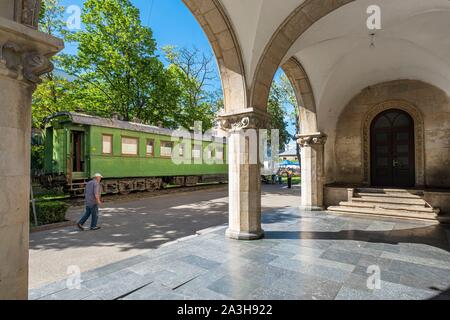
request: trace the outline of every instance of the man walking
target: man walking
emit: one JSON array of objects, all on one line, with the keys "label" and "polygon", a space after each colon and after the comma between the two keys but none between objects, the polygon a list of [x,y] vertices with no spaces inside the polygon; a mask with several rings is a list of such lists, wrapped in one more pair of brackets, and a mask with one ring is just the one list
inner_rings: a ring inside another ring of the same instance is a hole
[{"label": "man walking", "polygon": [[83,231],[85,230],[83,226],[91,215],[91,225],[90,230],[98,230],[101,228],[97,226],[98,218],[98,210],[101,203],[101,184],[100,184],[102,177],[100,173],[95,174],[93,179],[86,184],[85,193],[85,198],[86,210],[83,216],[77,225],[79,229]]}]

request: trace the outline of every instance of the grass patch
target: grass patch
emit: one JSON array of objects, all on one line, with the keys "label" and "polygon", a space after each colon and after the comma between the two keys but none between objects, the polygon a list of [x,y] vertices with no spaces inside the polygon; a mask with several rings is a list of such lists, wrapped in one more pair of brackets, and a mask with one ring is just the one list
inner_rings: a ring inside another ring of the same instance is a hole
[{"label": "grass patch", "polygon": [[[293,185],[297,185],[301,184],[301,178],[299,177],[293,177],[292,179],[292,183]],[[289,178],[285,177],[284,176],[282,180],[284,184],[287,184],[288,183],[288,179]]]},{"label": "grass patch", "polygon": [[66,194],[62,194],[64,195],[36,195],[35,198],[38,201],[48,201],[63,200],[70,199],[70,195]]}]

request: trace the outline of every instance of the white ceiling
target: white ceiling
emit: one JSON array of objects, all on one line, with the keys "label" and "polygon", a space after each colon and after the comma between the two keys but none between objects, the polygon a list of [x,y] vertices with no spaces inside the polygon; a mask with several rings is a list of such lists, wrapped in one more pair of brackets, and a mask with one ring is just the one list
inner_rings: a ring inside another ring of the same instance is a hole
[{"label": "white ceiling", "polygon": [[[315,94],[319,123],[335,121],[347,103],[364,88],[381,82],[400,79],[422,80],[438,87],[450,94],[450,1],[444,0],[359,0],[328,15],[315,24],[293,45],[286,58],[295,55],[302,63],[309,76]],[[382,30],[376,32],[374,49],[370,47],[370,31],[364,26],[367,18],[366,9],[370,4],[379,4],[382,10]]]},{"label": "white ceiling", "polygon": [[[413,79],[425,81],[438,87],[450,94],[450,0],[357,0],[338,9],[317,22],[297,40],[286,56],[285,61],[294,55],[301,61],[310,78],[317,104],[319,122],[335,120],[347,103],[364,88],[381,82],[399,79]],[[300,5],[304,0],[221,0],[229,14],[241,46],[248,80],[251,81],[257,64],[264,49],[275,31],[293,9]],[[382,12],[382,30],[376,31],[375,48],[370,48],[370,31],[366,26],[367,15],[366,10],[369,5],[380,5]]]},{"label": "white ceiling", "polygon": [[305,0],[221,0],[222,3],[229,16],[234,28],[241,47],[248,82],[251,82],[258,62],[266,46],[277,29],[294,9],[298,7]]}]

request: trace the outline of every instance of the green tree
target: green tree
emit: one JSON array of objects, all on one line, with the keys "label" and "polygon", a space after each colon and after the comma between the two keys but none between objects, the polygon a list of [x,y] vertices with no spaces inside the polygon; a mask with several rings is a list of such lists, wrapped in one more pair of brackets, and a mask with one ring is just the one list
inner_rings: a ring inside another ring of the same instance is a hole
[{"label": "green tree", "polygon": [[60,0],[41,0],[41,10],[39,20],[39,30],[43,32],[51,35],[60,37],[63,35],[65,23],[63,17],[65,11],[65,7],[60,4]]},{"label": "green tree", "polygon": [[[294,124],[296,132],[295,135],[290,136],[294,141],[297,140],[296,136],[301,133],[300,128],[300,107],[297,102],[297,100],[294,89],[290,81],[287,76],[283,73],[280,78],[280,88],[284,103],[291,106],[293,111],[290,115],[290,121]],[[301,157],[300,150],[300,146],[296,143],[296,148],[297,158],[300,159]]]},{"label": "green tree", "polygon": [[280,149],[284,150],[286,145],[290,142],[291,137],[287,129],[286,114],[286,110],[284,106],[285,100],[284,92],[279,80],[274,80],[270,92],[268,102],[268,106],[267,111],[270,117],[270,129],[279,129]]},{"label": "green tree", "polygon": [[77,83],[80,93],[80,106],[85,110],[104,116],[116,113],[127,121],[138,119],[146,123],[153,124],[160,122],[164,125],[170,127],[176,126],[174,116],[179,98],[179,89],[172,73],[166,70],[156,54],[156,44],[151,30],[141,24],[139,10],[131,4],[130,0],[85,0],[82,14],[83,30],[77,31],[68,35],[66,39],[79,45],[77,55],[63,56],[62,62],[65,69],[68,73],[77,77]]},{"label": "green tree", "polygon": [[61,77],[55,76],[54,73],[46,76],[41,84],[37,88],[33,95],[32,108],[32,113],[33,127],[38,128],[42,128],[44,124],[43,122],[45,118],[55,113],[63,111],[75,111],[79,109],[76,102],[77,98],[75,93],[77,89],[75,84]]},{"label": "green tree", "polygon": [[[76,87],[63,77],[57,75],[55,70],[43,76],[43,82],[37,88],[33,95],[32,108],[33,127],[38,128],[43,126],[43,120],[51,114],[62,111],[74,111],[77,107],[73,99],[74,95],[73,92]],[[59,0],[43,0],[41,10],[39,28],[42,32],[59,37],[64,37],[64,28],[65,24],[63,18],[65,8],[61,5]],[[53,57],[52,62],[57,65],[58,63],[58,57]]]},{"label": "green tree", "polygon": [[183,48],[179,49],[172,46],[167,46],[162,49],[165,51],[166,59],[169,63],[169,70],[177,81],[177,85],[181,92],[176,118],[178,123],[185,128],[189,128],[193,126],[195,121],[201,121],[203,124],[203,129],[207,130],[213,127],[217,113],[222,106],[222,94],[221,90],[217,91],[211,90],[214,81],[218,81],[214,66],[213,56],[204,54],[195,48]]}]

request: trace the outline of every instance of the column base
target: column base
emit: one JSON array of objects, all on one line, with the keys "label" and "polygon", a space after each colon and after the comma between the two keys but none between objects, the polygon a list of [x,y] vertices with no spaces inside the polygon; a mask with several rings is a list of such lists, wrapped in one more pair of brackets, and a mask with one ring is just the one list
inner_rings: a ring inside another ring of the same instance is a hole
[{"label": "column base", "polygon": [[259,240],[263,238],[264,238],[264,230],[260,230],[259,232],[242,232],[229,229],[227,229],[226,232],[226,237],[236,240]]}]

